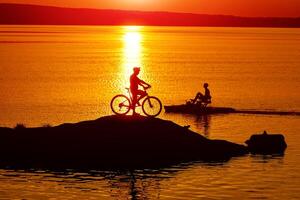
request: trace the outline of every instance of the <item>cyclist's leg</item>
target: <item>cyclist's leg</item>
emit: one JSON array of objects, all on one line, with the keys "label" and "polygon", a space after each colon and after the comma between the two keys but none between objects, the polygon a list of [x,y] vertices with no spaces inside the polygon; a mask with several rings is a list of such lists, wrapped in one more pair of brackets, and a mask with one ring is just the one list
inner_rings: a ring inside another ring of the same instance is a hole
[{"label": "cyclist's leg", "polygon": [[196,103],[198,99],[201,100],[203,96],[204,95],[200,92],[198,92],[195,97],[192,101],[192,103]]},{"label": "cyclist's leg", "polygon": [[137,91],[131,91],[132,99],[132,104],[133,114],[135,114],[135,107],[137,106],[135,106],[137,102],[138,96],[137,97],[138,93]]},{"label": "cyclist's leg", "polygon": [[131,91],[132,95],[132,100],[133,98],[132,103],[133,115],[137,114],[135,112],[136,105],[138,103],[139,105],[139,100],[140,100],[146,96],[148,94],[144,91],[142,90],[138,90],[136,91]]},{"label": "cyclist's leg", "polygon": [[139,101],[145,97],[146,95],[147,97],[147,93],[146,92],[142,90],[138,90],[137,93],[138,96],[137,103],[139,103]]}]

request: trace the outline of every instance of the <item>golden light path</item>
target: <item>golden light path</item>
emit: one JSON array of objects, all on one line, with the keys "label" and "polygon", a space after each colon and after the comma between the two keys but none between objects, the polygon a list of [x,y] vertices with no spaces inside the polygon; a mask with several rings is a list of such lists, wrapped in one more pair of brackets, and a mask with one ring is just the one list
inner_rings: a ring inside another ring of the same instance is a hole
[{"label": "golden light path", "polygon": [[[141,66],[142,62],[142,40],[143,40],[141,31],[143,27],[139,26],[125,26],[124,29],[123,42],[124,46],[123,51],[123,68],[124,80],[128,80],[130,75],[132,74],[132,71],[133,67],[137,66]],[[128,81],[125,82],[128,84]]]}]

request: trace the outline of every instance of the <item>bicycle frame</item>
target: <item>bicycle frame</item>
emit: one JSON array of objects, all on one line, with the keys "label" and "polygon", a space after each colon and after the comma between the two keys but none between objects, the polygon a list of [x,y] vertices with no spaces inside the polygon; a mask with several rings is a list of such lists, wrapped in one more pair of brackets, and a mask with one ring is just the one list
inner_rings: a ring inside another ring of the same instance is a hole
[{"label": "bicycle frame", "polygon": [[[133,99],[132,94],[130,90],[130,88],[124,88],[126,89],[128,94],[129,94],[130,104],[132,107]],[[144,88],[145,93],[146,91],[146,96],[145,96],[142,98],[138,98],[136,103],[138,103],[140,100],[145,98],[149,96],[149,95],[146,90],[148,90]],[[151,106],[151,102],[149,100],[149,102]]]}]

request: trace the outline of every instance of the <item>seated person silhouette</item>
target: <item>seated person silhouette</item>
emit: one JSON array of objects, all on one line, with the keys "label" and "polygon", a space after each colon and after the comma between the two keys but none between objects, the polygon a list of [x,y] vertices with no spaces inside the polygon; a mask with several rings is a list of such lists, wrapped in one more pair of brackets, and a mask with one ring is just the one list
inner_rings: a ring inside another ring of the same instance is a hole
[{"label": "seated person silhouette", "polygon": [[136,104],[137,102],[139,106],[139,100],[146,96],[148,94],[143,90],[139,90],[139,86],[141,86],[145,89],[150,88],[151,86],[151,85],[142,80],[138,78],[138,75],[140,71],[140,68],[138,67],[134,67],[133,69],[133,73],[130,77],[130,89],[132,96],[133,115],[136,115],[135,110]]},{"label": "seated person silhouette", "polygon": [[198,92],[194,99],[191,99],[191,103],[196,104],[194,103],[198,104],[196,103],[202,103],[206,104],[211,103],[211,99],[210,90],[208,88],[209,84],[208,86],[208,83],[204,83],[203,88],[204,86],[205,91],[204,95],[200,92]]}]

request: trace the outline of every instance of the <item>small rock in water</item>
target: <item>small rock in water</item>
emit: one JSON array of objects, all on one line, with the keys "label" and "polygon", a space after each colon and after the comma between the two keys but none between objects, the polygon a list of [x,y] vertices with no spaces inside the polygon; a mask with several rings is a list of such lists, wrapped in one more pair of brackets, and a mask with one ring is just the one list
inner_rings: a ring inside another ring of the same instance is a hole
[{"label": "small rock in water", "polygon": [[285,141],[284,136],[281,134],[268,134],[265,130],[262,134],[258,134],[254,135],[251,136],[250,139],[245,142],[248,146],[249,151],[254,154],[280,154],[284,153],[285,149],[286,149],[287,145]]}]

